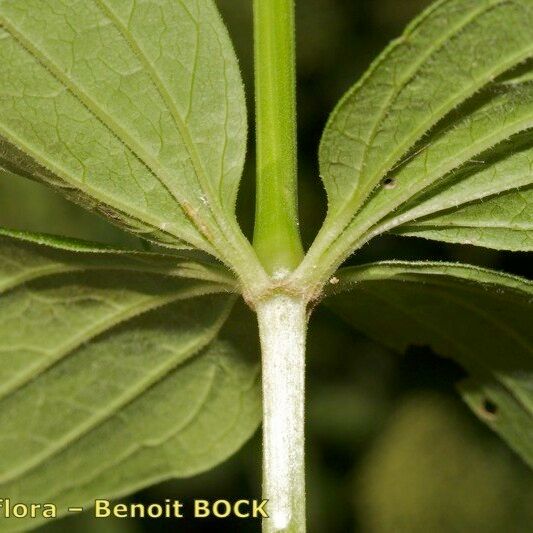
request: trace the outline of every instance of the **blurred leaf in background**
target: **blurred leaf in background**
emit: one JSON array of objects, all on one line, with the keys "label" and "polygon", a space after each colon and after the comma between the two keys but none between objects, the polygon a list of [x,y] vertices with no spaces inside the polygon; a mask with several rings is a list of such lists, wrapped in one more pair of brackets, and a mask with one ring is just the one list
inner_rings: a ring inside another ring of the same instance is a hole
[{"label": "blurred leaf in background", "polygon": [[360,514],[362,530],[366,533],[408,532],[413,533],[443,533],[481,531],[485,533],[528,533],[533,523],[533,480],[529,471],[485,429],[476,424],[458,401],[443,394],[422,391],[409,395],[396,407],[368,455],[357,477],[355,501]]}]

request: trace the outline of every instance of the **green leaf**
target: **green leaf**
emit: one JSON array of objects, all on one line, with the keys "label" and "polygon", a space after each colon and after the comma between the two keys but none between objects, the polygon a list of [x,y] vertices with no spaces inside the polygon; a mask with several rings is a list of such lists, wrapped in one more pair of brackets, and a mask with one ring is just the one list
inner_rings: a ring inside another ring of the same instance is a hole
[{"label": "green leaf", "polygon": [[214,291],[223,292],[236,290],[236,280],[230,272],[207,256],[195,252],[181,251],[179,255],[170,255],[118,249],[96,243],[45,234],[37,234],[0,228],[0,290],[5,290],[12,286],[45,274],[62,273],[91,269],[96,270],[126,270],[157,273],[172,276],[212,282],[219,287]]},{"label": "green leaf", "polygon": [[[35,243],[36,237],[29,237],[24,241],[7,236],[0,237],[0,425],[0,492],[23,502],[52,501],[64,515],[68,506],[84,505],[96,497],[115,497],[165,478],[188,476],[214,466],[239,448],[256,428],[260,417],[260,398],[257,380],[257,359],[240,354],[232,335],[219,333],[233,305],[233,296],[211,294],[227,290],[218,282],[178,278],[180,267],[170,266],[171,257],[158,258],[157,254],[130,254],[92,248],[75,241],[64,241],[61,248],[52,249]],[[37,522],[1,519],[0,530],[26,529]]]},{"label": "green leaf", "polygon": [[327,305],[355,328],[394,349],[403,352],[411,345],[429,346],[436,354],[454,359],[463,366],[471,377],[459,387],[463,396],[476,413],[508,442],[529,464],[533,466],[533,325],[532,321],[533,283],[523,279],[475,267],[441,263],[416,263],[388,262],[341,269],[337,275],[340,281],[333,290],[350,293],[336,295],[327,300]]},{"label": "green leaf", "polygon": [[392,44],[376,61],[360,82],[348,92],[334,112],[325,131],[321,149],[321,170],[328,192],[330,207],[334,211],[357,198],[363,200],[385,174],[427,131],[450,111],[500,74],[533,55],[532,3],[528,0],[444,0],[437,3],[411,24],[402,37]]},{"label": "green leaf", "polygon": [[403,390],[396,397],[395,405],[358,469],[357,479],[352,492],[357,508],[362,510],[360,517],[361,530],[382,533],[398,531],[398,524],[406,524],[401,528],[410,533],[440,533],[480,531],[494,533],[509,531],[526,533],[530,528],[532,519],[531,510],[532,486],[531,472],[510,456],[504,446],[487,437],[486,433],[474,422],[459,401],[451,398],[445,393],[427,388]]},{"label": "green leaf", "polygon": [[[529,129],[533,127],[533,85],[529,82],[508,88],[500,85],[484,92],[479,98],[486,101],[463,119],[455,120],[421,147],[413,157],[389,177],[394,186],[388,190],[386,186],[367,203],[350,227],[358,233],[366,232],[368,237],[388,230],[411,233],[413,228],[441,230],[443,240],[482,245],[501,249],[532,250],[531,232],[533,228],[531,212],[531,187],[533,183],[533,135]],[[460,233],[454,233],[453,226],[459,226]]]},{"label": "green leaf", "polygon": [[[533,126],[533,90],[529,71],[505,82],[494,82],[502,73],[507,73],[533,56],[533,2],[529,0],[440,0],[408,27],[405,33],[380,56],[363,77],[343,98],[331,116],[324,132],[320,150],[320,171],[328,196],[328,216],[312,250],[310,264],[327,254],[326,262],[337,265],[355,249],[377,234],[388,231],[409,219],[406,213],[403,219],[391,218],[404,215],[403,209],[416,207],[420,194],[434,193],[432,209],[442,209],[439,196],[456,176],[458,170],[473,160],[478,160],[494,147]],[[483,186],[478,183],[469,192],[471,198],[483,193]],[[532,183],[530,173],[522,178],[521,187]],[[499,172],[480,164],[478,171]],[[497,194],[514,186],[507,182]],[[512,141],[507,147],[512,152],[514,148]]]},{"label": "green leaf", "polygon": [[246,111],[240,73],[229,38],[212,1],[92,0],[83,3],[72,1],[0,0],[0,60],[4,68],[0,87],[0,167],[44,181],[61,189],[71,199],[105,214],[128,229],[138,232],[144,237],[171,246],[192,245],[231,263],[244,240],[235,220],[234,209],[246,146]]},{"label": "green leaf", "polygon": [[[451,208],[442,210],[434,216],[425,217],[399,227],[395,232],[402,235],[426,238],[453,243],[470,244],[491,248],[515,251],[533,251],[533,188],[529,186],[487,197],[472,203],[467,203],[456,209]],[[501,173],[499,169],[493,169],[493,184],[501,184],[500,178],[510,177],[515,169],[510,169],[508,174]]]},{"label": "green leaf", "polygon": [[79,207],[45,184],[6,172],[0,169],[0,227],[15,227],[21,230],[46,232],[58,235],[69,235],[76,238],[105,242],[121,247],[127,247],[133,250],[144,250],[153,245],[133,234],[127,232],[95,213]]}]

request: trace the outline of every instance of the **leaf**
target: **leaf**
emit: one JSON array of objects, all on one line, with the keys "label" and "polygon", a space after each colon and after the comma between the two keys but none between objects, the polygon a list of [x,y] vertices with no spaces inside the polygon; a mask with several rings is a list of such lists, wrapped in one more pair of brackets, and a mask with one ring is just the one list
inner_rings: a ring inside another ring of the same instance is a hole
[{"label": "leaf", "polygon": [[[508,83],[493,82],[497,78],[533,56],[533,2],[529,0],[441,0],[431,7],[408,27],[405,33],[378,58],[361,80],[346,94],[330,117],[321,142],[320,167],[328,198],[328,216],[317,242],[325,250],[340,236],[339,242],[334,244],[337,263],[368,239],[381,232],[388,231],[401,222],[385,218],[390,214],[395,217],[410,200],[409,208],[415,206],[419,194],[438,184],[441,188],[433,190],[436,201],[457,169],[500,143],[533,126],[533,90],[528,73]],[[530,174],[522,185],[532,184]]]},{"label": "leaf", "polygon": [[117,249],[102,244],[44,234],[29,233],[0,228],[0,245],[2,252],[0,256],[0,290],[5,289],[44,274],[63,273],[90,269],[97,270],[126,270],[156,273],[211,282],[218,285],[218,292],[234,291],[236,282],[232,274],[208,257],[194,252],[181,251],[179,255],[170,255]]},{"label": "leaf", "polygon": [[[225,290],[224,286],[210,281],[179,278],[173,269],[156,271],[151,254],[133,254],[129,258],[110,250],[98,251],[74,241],[63,242],[63,250],[45,248],[28,238],[26,242],[5,236],[0,238],[0,444],[0,492],[22,502],[49,501],[58,504],[60,514],[65,514],[68,506],[84,505],[97,497],[116,497],[162,479],[188,476],[212,467],[237,450],[256,428],[260,418],[260,398],[257,379],[257,359],[239,353],[231,335],[219,333],[233,305],[232,296],[211,294]],[[36,526],[35,521],[1,519],[0,530],[10,531]]]},{"label": "leaf", "polygon": [[[533,251],[533,188],[529,186],[485,198],[481,202],[469,203],[456,209],[443,210],[435,216],[420,219],[400,227],[395,232],[401,235],[420,237],[454,243],[469,244],[498,249],[504,249],[514,251]],[[494,177],[494,183],[499,183],[500,171]]]},{"label": "leaf", "polygon": [[[529,128],[533,128],[533,84],[529,83],[502,90],[501,86],[485,92],[482,98],[489,100],[463,119],[452,122],[440,136],[423,146],[418,153],[390,178],[394,181],[394,188],[375,195],[361,211],[358,225],[353,223],[352,228],[363,231],[375,222],[368,235],[374,235],[392,229],[401,233],[418,226],[448,227],[461,226],[465,237],[454,241],[505,249],[532,250],[530,241],[532,225],[530,203],[533,180],[533,136]],[[453,230],[442,232],[450,235],[453,243]]]},{"label": "leaf", "polygon": [[49,186],[11,173],[7,173],[0,169],[0,227],[15,227],[21,230],[30,231],[39,231],[59,235],[69,235],[76,238],[110,243],[116,246],[129,248],[133,250],[145,250],[152,245],[134,234],[128,233],[97,214],[77,206]]},{"label": "leaf", "polygon": [[228,262],[242,238],[236,223],[234,209],[246,146],[246,112],[240,72],[227,34],[212,0],[158,0],[91,0],[87,2],[57,0],[41,1],[0,0],[0,60],[4,68],[0,88],[0,165],[13,172],[39,179],[61,189],[69,198],[106,215],[129,230],[165,245],[181,247],[183,243],[208,251]]},{"label": "leaf", "polygon": [[504,531],[525,532],[530,529],[532,488],[531,473],[509,455],[502,444],[495,442],[472,419],[460,403],[443,392],[421,387],[397,393],[394,410],[388,417],[361,464],[352,493],[358,509],[362,509],[361,518],[361,530],[382,533],[397,531],[399,523],[406,524],[405,529],[411,533],[449,533],[452,529],[463,532],[476,531],[499,533]]},{"label": "leaf", "polygon": [[335,290],[343,293],[327,299],[327,305],[355,328],[394,349],[403,352],[411,345],[429,346],[436,354],[455,359],[470,375],[469,379],[459,387],[465,399],[482,420],[503,437],[529,464],[533,465],[533,326],[532,319],[533,283],[523,279],[475,267],[441,263],[418,263],[388,262],[341,269],[337,275],[340,281]]}]

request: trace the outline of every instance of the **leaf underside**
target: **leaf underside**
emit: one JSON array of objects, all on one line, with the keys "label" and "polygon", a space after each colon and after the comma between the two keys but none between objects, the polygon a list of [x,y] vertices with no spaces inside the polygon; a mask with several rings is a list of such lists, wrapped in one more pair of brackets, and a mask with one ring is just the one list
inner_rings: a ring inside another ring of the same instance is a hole
[{"label": "leaf underside", "polygon": [[3,69],[0,84],[0,166],[11,172],[38,179],[60,189],[70,199],[111,218],[114,222],[151,240],[172,247],[194,246],[224,259],[228,247],[234,245],[234,209],[246,146],[246,112],[242,83],[234,51],[212,0],[158,1],[149,0],[31,1],[0,0],[0,61]]},{"label": "leaf underside", "polygon": [[533,323],[531,309],[533,298],[533,282],[488,270],[454,264],[386,262],[341,269],[337,275],[340,281],[335,290],[338,294],[327,299],[326,304],[353,327],[396,350],[403,353],[411,345],[426,346],[439,355],[454,358],[470,375],[465,382],[459,384],[459,389],[465,400],[479,417],[506,440],[512,448],[520,454],[529,465],[533,466]]},{"label": "leaf underside", "polygon": [[[0,172],[44,182],[84,207],[99,212],[124,229],[173,250],[170,254],[134,252],[45,235],[0,230],[0,493],[23,503],[52,501],[64,515],[68,506],[85,504],[97,497],[118,497],[162,479],[189,476],[215,466],[241,447],[256,429],[260,419],[257,350],[234,326],[234,305],[235,277],[206,253],[232,266],[244,239],[235,220],[235,203],[246,147],[246,107],[239,69],[228,35],[212,0],[102,0],[78,1],[0,0]],[[37,526],[38,520],[0,520],[0,530],[22,530]]]},{"label": "leaf underside", "polygon": [[[0,0],[0,170],[45,182],[79,204],[99,212],[127,230],[174,250],[173,255],[132,252],[46,236],[0,230],[0,493],[22,502],[53,501],[64,515],[68,506],[81,505],[97,497],[117,497],[161,479],[192,475],[217,464],[241,446],[260,422],[257,354],[240,354],[242,322],[231,318],[235,277],[203,255],[182,250],[193,247],[232,264],[241,242],[235,220],[235,203],[246,146],[246,111],[240,74],[231,44],[212,0],[48,0]],[[324,231],[345,256],[371,237],[388,232],[518,251],[533,250],[533,0],[441,0],[414,22],[343,99],[329,121],[321,143],[320,166],[330,205]],[[458,361],[470,375],[459,387],[469,406],[533,465],[532,285],[527,281],[471,267],[418,263],[384,263],[340,270],[338,292],[327,303],[351,325],[399,351],[419,343]],[[37,524],[35,520],[0,520],[0,530],[26,529]]]},{"label": "leaf underside", "polygon": [[[328,215],[323,231],[333,252],[332,262],[341,260],[372,238],[385,232],[515,251],[533,251],[533,0],[441,0],[428,9],[377,59],[362,80],[349,91],[332,114],[322,138],[320,153],[321,174],[328,194]],[[533,466],[533,328],[531,308],[533,291],[531,282],[471,267],[440,264],[385,263],[339,270],[340,287],[351,293],[331,297],[329,304],[356,328],[402,352],[412,344],[429,346],[440,355],[452,357],[467,370],[470,378],[459,386],[464,399],[481,418],[498,432],[529,464]]]},{"label": "leaf underside", "polygon": [[441,0],[423,14],[377,59],[368,72],[343,98],[330,118],[322,139],[320,153],[321,174],[328,194],[328,213],[324,233],[342,240],[340,256],[346,256],[373,236],[389,231],[447,241],[511,250],[533,250],[533,244],[533,135],[533,12],[533,0]]},{"label": "leaf underside", "polygon": [[[221,281],[201,279],[210,267],[187,268],[190,279],[178,277],[182,272],[179,259],[152,254],[130,254],[108,250],[95,251],[91,245],[69,241],[56,248],[35,243],[44,239],[26,235],[24,240],[6,235],[0,237],[0,339],[0,492],[19,502],[55,502],[63,515],[69,506],[86,504],[98,496],[118,497],[160,479],[189,476],[207,469],[227,458],[249,438],[260,421],[260,400],[256,354],[242,355],[239,344],[223,327],[235,298],[221,293],[229,290]],[[1,519],[0,530],[16,530],[36,526],[36,521]]]}]

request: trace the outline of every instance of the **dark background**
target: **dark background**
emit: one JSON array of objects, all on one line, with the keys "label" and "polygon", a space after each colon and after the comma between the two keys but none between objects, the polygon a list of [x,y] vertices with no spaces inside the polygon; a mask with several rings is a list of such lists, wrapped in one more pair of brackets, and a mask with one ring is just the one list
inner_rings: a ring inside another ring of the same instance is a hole
[{"label": "dark background", "polygon": [[[307,426],[308,484],[308,520],[310,533],[402,533],[519,533],[531,531],[533,520],[533,477],[524,464],[468,411],[454,391],[454,382],[462,377],[461,369],[420,347],[401,356],[391,353],[345,327],[326,311],[320,310],[313,317],[309,342]],[[303,238],[308,246],[324,217],[325,197],[318,175],[316,151],[327,116],[341,95],[350,87],[389,41],[400,34],[405,24],[431,2],[427,0],[301,0],[297,1],[298,106],[300,198]],[[126,236],[100,219],[77,208],[40,185],[11,178],[0,180],[0,224],[8,227],[44,231],[139,247],[138,239]],[[128,501],[157,502],[169,497],[182,500],[260,498],[260,439],[258,434],[238,454],[216,469],[191,479],[168,482],[131,496]],[[386,236],[367,246],[349,261],[356,262],[388,258],[457,260],[526,275],[532,270],[528,256]],[[261,530],[258,520],[130,520],[114,521],[75,517],[48,526],[41,531],[105,532],[244,532]],[[253,107],[251,0],[221,0],[217,1],[232,34],[247,87],[249,108]],[[253,211],[253,141],[249,153],[239,204],[242,226],[250,234]]]}]

